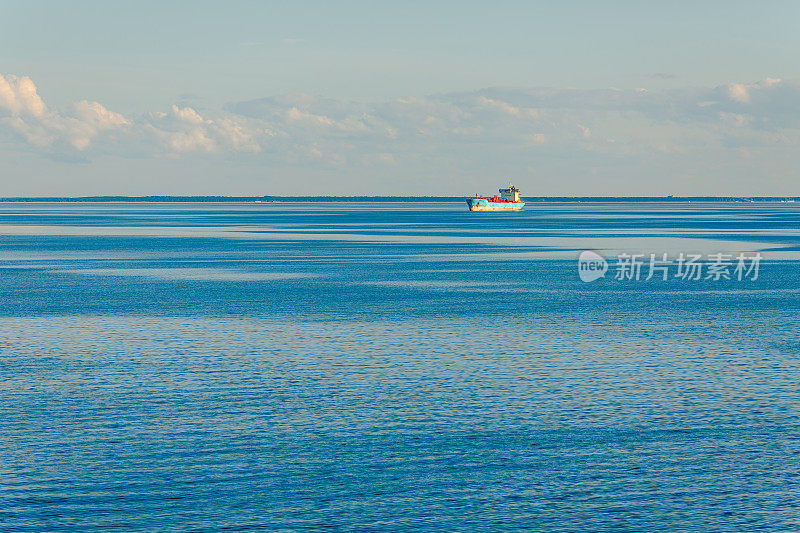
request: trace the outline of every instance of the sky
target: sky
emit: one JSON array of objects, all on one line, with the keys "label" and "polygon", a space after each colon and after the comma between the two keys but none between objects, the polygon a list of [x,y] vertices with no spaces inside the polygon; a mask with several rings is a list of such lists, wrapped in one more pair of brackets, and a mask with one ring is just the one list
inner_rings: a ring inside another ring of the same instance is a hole
[{"label": "sky", "polygon": [[163,195],[467,195],[492,192],[510,180],[531,196],[800,195],[800,3],[789,1],[741,2],[568,1],[560,2],[267,2],[83,1],[78,3],[0,0],[0,196]]}]

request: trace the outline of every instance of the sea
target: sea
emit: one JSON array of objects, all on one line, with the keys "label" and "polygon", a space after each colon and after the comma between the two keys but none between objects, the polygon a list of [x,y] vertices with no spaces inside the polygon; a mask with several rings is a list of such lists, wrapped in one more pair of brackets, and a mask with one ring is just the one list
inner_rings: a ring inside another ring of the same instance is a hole
[{"label": "sea", "polygon": [[534,201],[519,213],[470,213],[462,201],[410,201],[0,202],[0,532],[329,532],[778,532],[800,530],[800,203],[712,201]]}]

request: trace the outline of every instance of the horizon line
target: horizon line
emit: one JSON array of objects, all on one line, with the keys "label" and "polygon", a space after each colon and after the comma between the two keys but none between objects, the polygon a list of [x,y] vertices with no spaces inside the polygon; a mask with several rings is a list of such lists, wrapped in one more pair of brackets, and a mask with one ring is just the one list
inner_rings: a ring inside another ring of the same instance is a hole
[{"label": "horizon line", "polygon": [[[462,201],[467,197],[459,196],[409,195],[325,195],[306,196],[276,195],[249,196],[217,195],[89,195],[85,196],[34,196],[0,197],[0,202],[166,202],[265,202],[340,201],[344,202],[375,201],[393,202],[404,201],[422,202],[427,201]],[[677,202],[686,201],[749,202],[800,202],[800,196],[682,196],[668,195],[666,196],[528,196],[523,200],[527,202],[540,202],[555,201],[559,202],[580,201],[627,201],[652,202],[656,201]]]}]

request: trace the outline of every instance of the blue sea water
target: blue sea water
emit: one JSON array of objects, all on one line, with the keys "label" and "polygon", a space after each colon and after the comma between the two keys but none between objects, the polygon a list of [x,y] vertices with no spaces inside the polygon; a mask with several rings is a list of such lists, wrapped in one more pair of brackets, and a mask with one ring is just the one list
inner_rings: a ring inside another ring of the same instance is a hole
[{"label": "blue sea water", "polygon": [[[469,213],[461,203],[118,203],[0,203],[0,532],[52,532],[350,531],[735,532],[800,531],[800,209],[793,204],[687,203],[536,203],[519,213]],[[614,279],[613,258],[622,253],[683,253],[763,253],[756,280]],[[595,250],[613,263],[605,278],[586,284],[578,278],[577,257],[581,250]]]}]

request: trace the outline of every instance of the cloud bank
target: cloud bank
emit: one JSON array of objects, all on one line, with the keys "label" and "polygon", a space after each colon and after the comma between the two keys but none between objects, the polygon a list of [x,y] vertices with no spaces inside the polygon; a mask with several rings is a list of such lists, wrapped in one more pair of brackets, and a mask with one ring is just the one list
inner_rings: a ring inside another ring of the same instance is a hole
[{"label": "cloud bank", "polygon": [[[582,172],[608,162],[627,162],[644,167],[659,156],[684,158],[687,165],[697,167],[703,153],[729,154],[746,159],[771,150],[785,150],[783,157],[793,158],[800,135],[800,82],[769,78],[753,83],[730,83],[723,86],[651,92],[644,88],[587,90],[571,88],[489,88],[476,91],[404,98],[376,103],[349,102],[298,93],[233,103],[214,113],[180,105],[127,117],[92,101],[77,101],[66,109],[50,108],[27,76],[0,75],[0,138],[16,149],[48,157],[91,159],[100,156],[135,158],[253,158],[274,164],[349,170],[382,167],[406,168],[411,172],[424,167],[453,174],[470,170],[515,172],[558,160],[583,165]],[[707,160],[704,168],[714,166]]]}]

